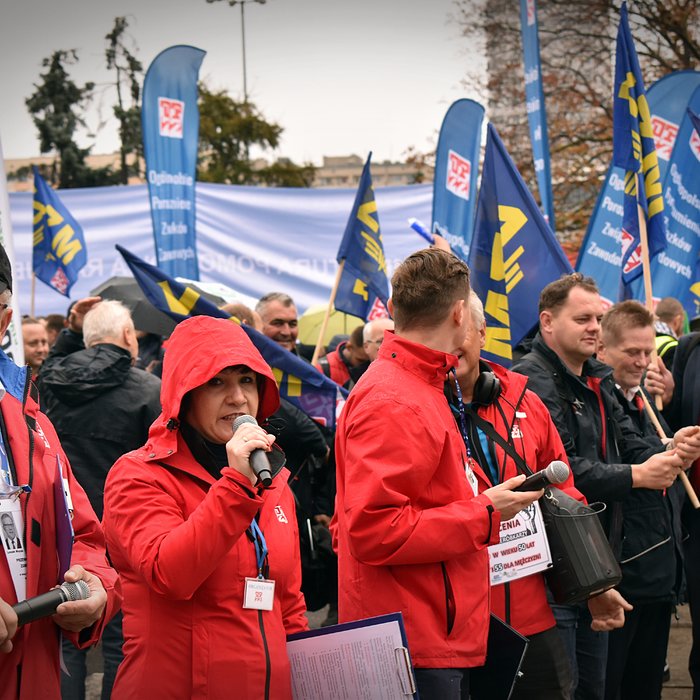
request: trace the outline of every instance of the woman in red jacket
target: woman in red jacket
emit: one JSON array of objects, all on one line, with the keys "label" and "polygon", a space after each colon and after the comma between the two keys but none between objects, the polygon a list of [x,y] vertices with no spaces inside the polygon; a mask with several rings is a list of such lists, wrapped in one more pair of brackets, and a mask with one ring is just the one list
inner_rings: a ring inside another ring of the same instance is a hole
[{"label": "woman in red jacket", "polygon": [[[124,599],[124,658],[114,688],[113,698],[282,698],[291,698],[290,668],[286,652],[286,634],[306,629],[295,512],[282,452],[272,448],[273,437],[253,423],[243,423],[232,437],[232,423],[239,415],[253,415],[261,423],[277,409],[280,396],[271,370],[240,327],[226,320],[199,316],[180,323],[172,335],[165,355],[161,395],[162,413],[151,427],[147,445],[122,457],[111,470],[106,483],[104,524],[110,555],[121,576]],[[255,448],[267,451],[274,478],[268,490],[258,487],[248,459]]]}]

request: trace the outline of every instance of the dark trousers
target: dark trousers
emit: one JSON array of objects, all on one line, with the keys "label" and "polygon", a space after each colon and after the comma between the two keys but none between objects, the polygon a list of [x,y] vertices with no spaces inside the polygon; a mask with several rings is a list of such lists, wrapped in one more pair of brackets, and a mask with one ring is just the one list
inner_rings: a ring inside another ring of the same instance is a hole
[{"label": "dark trousers", "polygon": [[[122,628],[122,614],[120,611],[104,628],[101,640],[104,665],[104,674],[102,687],[101,700],[109,700],[115,680],[118,668],[123,659],[122,646],[123,641]],[[70,676],[61,671],[61,692],[62,700],[85,700],[86,662],[87,650],[79,650],[70,642],[64,639],[62,645],[64,662]]]},{"label": "dark trousers", "polygon": [[683,521],[688,533],[688,537],[684,543],[685,565],[687,592],[687,596],[690,609],[692,624],[692,645],[689,657],[688,666],[693,683],[693,700],[700,700],[700,510],[695,510],[686,502],[683,513]]},{"label": "dark trousers", "polygon": [[568,654],[572,675],[572,683],[570,697],[579,700],[603,700],[605,689],[605,678],[608,638],[608,632],[594,632],[590,627],[592,619],[586,603],[581,603],[574,605],[551,605],[563,644],[562,653]]},{"label": "dark trousers", "polygon": [[434,669],[424,668],[417,668],[414,672],[418,692],[421,700],[469,700],[469,669],[449,668]]},{"label": "dark trousers", "polygon": [[529,636],[527,650],[520,670],[520,674],[511,696],[511,700],[569,700],[571,696],[571,671],[569,658],[562,648],[561,634],[557,628],[553,627],[548,630]]},{"label": "dark trousers", "polygon": [[609,633],[608,656],[606,677],[605,700],[658,700],[661,696],[663,673],[668,642],[673,604],[669,603],[635,603],[633,611],[625,613],[625,626]]}]

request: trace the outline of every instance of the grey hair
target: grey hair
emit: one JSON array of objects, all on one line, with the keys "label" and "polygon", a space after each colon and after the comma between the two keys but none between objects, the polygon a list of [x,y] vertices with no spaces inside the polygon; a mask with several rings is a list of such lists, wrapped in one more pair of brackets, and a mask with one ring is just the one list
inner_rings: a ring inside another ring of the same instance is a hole
[{"label": "grey hair", "polygon": [[476,326],[480,331],[485,325],[485,317],[483,305],[476,293],[470,289],[469,304],[472,316]]},{"label": "grey hair", "polygon": [[288,308],[295,305],[294,300],[288,294],[281,292],[270,292],[261,297],[256,304],[255,311],[262,314],[265,307],[270,303],[277,300],[283,307]]},{"label": "grey hair", "polygon": [[85,316],[83,324],[83,335],[85,346],[90,347],[108,338],[115,338],[126,328],[134,329],[134,326],[130,311],[122,302],[115,300],[104,300],[94,306]]}]

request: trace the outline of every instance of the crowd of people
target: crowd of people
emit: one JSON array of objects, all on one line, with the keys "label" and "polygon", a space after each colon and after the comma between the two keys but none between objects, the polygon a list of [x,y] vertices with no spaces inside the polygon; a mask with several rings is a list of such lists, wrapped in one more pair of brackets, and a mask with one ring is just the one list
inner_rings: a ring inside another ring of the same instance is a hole
[{"label": "crowd of people", "polygon": [[[0,507],[5,555],[0,564],[0,698],[85,698],[86,650],[102,638],[103,698],[292,698],[292,679],[285,638],[308,629],[307,610],[327,610],[324,626],[402,611],[418,692],[423,699],[488,698],[476,674],[485,664],[494,615],[529,642],[512,687],[511,698],[599,700],[660,698],[673,608],[687,601],[694,619],[689,668],[700,699],[700,512],[691,505],[681,475],[700,487],[693,465],[700,457],[700,333],[682,334],[684,311],[675,299],[663,299],[654,314],[634,300],[605,307],[594,281],[575,272],[551,283],[540,294],[538,331],[522,343],[510,370],[480,357],[488,334],[482,302],[470,287],[469,268],[439,243],[408,257],[394,272],[388,318],[374,319],[331,341],[314,367],[350,392],[332,431],[280,396],[274,374],[239,323],[251,325],[289,352],[310,363],[309,349],[298,343],[299,319],[295,301],[283,292],[266,293],[252,310],[239,303],[221,307],[237,321],[199,316],[180,322],[167,340],[141,331],[122,302],[90,297],[73,302],[66,316],[21,319],[27,370],[0,353]],[[580,504],[602,503],[598,517],[622,575],[618,584],[575,604],[556,602],[545,571],[513,571],[506,582],[492,580],[491,552],[520,513],[535,513],[544,490],[518,490],[527,475],[561,461],[571,468],[559,489]],[[90,597],[60,604],[53,615],[19,626],[13,603],[79,579],[89,586]],[[11,319],[12,271],[0,247],[0,331],[4,336]],[[74,540],[66,560],[65,521],[71,522]],[[256,465],[264,452],[269,478]]]}]

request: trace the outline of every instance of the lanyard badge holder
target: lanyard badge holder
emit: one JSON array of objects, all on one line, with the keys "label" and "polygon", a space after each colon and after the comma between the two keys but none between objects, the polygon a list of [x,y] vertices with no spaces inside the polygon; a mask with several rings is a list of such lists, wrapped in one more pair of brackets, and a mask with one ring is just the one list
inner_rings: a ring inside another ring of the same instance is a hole
[{"label": "lanyard badge holder", "polygon": [[255,518],[251,522],[250,530],[252,535],[256,553],[257,571],[257,577],[246,577],[245,582],[243,607],[247,609],[265,610],[269,611],[273,609],[275,582],[265,577],[264,571],[269,568],[267,562],[268,550],[265,538]]},{"label": "lanyard badge holder", "polygon": [[29,493],[31,490],[29,486],[17,486],[13,484],[6,457],[3,449],[0,484],[0,535],[2,542],[2,547],[7,561],[16,595],[18,601],[26,599],[27,559],[22,538],[24,530],[23,516],[20,499],[21,493]]}]

